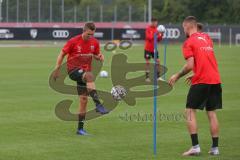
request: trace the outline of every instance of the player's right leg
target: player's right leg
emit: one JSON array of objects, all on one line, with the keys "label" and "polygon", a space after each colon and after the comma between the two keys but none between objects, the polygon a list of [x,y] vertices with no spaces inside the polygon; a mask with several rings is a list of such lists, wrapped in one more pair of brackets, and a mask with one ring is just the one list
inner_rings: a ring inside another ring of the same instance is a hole
[{"label": "player's right leg", "polygon": [[190,133],[192,143],[192,147],[187,151],[183,153],[183,156],[188,156],[199,155],[201,151],[200,148],[198,140],[197,127],[196,114],[196,110],[191,108],[187,108],[185,111],[187,124],[189,135]]},{"label": "player's right leg", "polygon": [[187,151],[183,153],[183,156],[199,155],[201,151],[200,148],[198,140],[197,126],[196,117],[196,110],[198,109],[202,110],[204,109],[204,105],[203,105],[208,95],[208,86],[204,84],[195,84],[197,85],[192,85],[189,90],[189,92],[187,96],[186,113],[187,123],[188,130],[191,138],[192,143],[192,147]]}]

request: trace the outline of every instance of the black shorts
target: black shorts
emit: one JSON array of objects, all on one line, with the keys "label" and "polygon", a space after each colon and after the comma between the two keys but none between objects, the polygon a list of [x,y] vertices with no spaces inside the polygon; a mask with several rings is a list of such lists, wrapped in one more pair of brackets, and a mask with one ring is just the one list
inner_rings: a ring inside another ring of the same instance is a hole
[{"label": "black shorts", "polygon": [[[152,59],[150,58],[154,59],[154,52],[150,52],[145,50],[144,53],[144,58],[150,60],[148,59]],[[159,58],[159,55],[157,50],[157,58]]]},{"label": "black shorts", "polygon": [[222,89],[221,84],[195,84],[197,85],[192,85],[190,88],[187,98],[186,108],[198,109],[203,110],[205,106],[206,111],[212,111],[218,109],[222,109]]},{"label": "black shorts", "polygon": [[83,77],[84,73],[86,72],[80,69],[75,69],[71,71],[69,71],[69,76],[71,80],[72,78],[72,80],[77,82],[77,89],[78,95],[85,95],[87,94],[87,90],[86,83],[83,79]]}]

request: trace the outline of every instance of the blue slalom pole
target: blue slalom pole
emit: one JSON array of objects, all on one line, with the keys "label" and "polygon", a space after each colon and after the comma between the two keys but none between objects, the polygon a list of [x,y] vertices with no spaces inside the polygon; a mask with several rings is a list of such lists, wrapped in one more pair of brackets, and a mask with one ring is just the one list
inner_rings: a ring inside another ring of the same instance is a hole
[{"label": "blue slalom pole", "polygon": [[[166,55],[168,42],[167,35],[164,41],[164,65],[163,63],[164,67],[167,67],[166,66],[166,62],[167,54]],[[164,72],[163,79],[166,80],[166,76],[165,71],[166,73],[165,69],[166,68],[164,68]]]},{"label": "blue slalom pole", "polygon": [[154,155],[158,154],[157,153],[157,84],[158,86],[157,81],[157,66],[158,68],[157,61],[157,33],[155,33],[154,36],[154,98],[153,115],[153,145]]}]

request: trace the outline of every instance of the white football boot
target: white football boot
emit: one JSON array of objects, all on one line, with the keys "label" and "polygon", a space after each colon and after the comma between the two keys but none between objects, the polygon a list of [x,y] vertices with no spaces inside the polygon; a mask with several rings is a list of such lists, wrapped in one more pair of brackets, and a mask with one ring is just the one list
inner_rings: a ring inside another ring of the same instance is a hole
[{"label": "white football boot", "polygon": [[219,155],[219,151],[218,147],[213,147],[213,149],[212,147],[208,153],[211,155]]},{"label": "white football boot", "polygon": [[149,83],[150,82],[151,82],[150,78],[146,78],[145,81]]},{"label": "white football boot", "polygon": [[200,155],[201,150],[199,145],[197,145],[190,148],[190,149],[182,154],[184,156],[196,156]]},{"label": "white football boot", "polygon": [[166,81],[162,78],[160,77],[156,80],[161,81]]}]

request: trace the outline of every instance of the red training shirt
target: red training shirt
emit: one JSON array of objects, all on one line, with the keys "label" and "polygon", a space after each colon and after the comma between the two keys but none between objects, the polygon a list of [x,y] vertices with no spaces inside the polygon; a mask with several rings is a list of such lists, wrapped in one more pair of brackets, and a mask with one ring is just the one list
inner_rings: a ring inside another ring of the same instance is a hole
[{"label": "red training shirt", "polygon": [[98,55],[100,52],[99,44],[98,40],[93,37],[86,41],[85,39],[84,41],[81,34],[70,39],[64,46],[62,50],[63,52],[67,54],[67,67],[68,71],[70,71],[74,69],[81,69],[85,71],[91,71],[91,67],[92,59],[93,55]]},{"label": "red training shirt", "polygon": [[193,34],[184,42],[182,50],[183,50],[183,55],[185,59],[189,59],[187,58],[192,57],[194,58],[194,65],[193,69],[194,75],[192,79],[192,85],[197,84],[217,84],[221,83],[220,76],[216,59],[214,53],[213,47],[213,43],[210,37],[205,33],[200,33],[198,32]]},{"label": "red training shirt", "polygon": [[154,33],[157,33],[157,40],[160,41],[162,40],[162,34],[157,31],[157,27],[156,26],[152,26],[151,25],[147,26],[147,27],[145,31],[145,49],[146,51],[151,52],[153,53],[154,51]]}]

